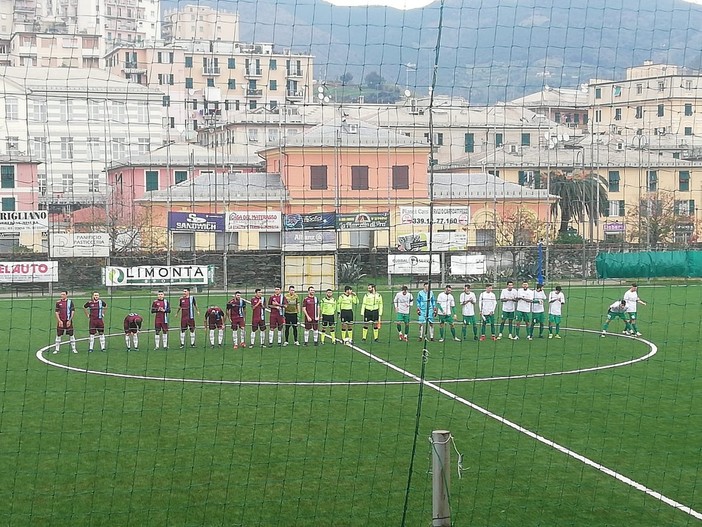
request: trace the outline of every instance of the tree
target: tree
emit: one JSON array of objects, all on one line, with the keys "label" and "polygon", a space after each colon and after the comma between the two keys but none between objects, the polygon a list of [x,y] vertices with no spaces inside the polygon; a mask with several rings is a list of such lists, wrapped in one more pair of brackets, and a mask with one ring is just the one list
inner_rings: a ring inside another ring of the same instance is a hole
[{"label": "tree", "polygon": [[354,77],[352,73],[348,72],[346,72],[340,76],[339,79],[343,86],[350,84]]},{"label": "tree", "polygon": [[365,78],[366,84],[368,88],[379,89],[382,85],[385,79],[378,74],[378,73],[374,71],[367,74]]},{"label": "tree", "polygon": [[[600,175],[590,172],[583,171],[565,172],[558,171],[549,173],[549,193],[561,197],[552,206],[551,213],[554,218],[558,217],[560,211],[560,225],[558,230],[559,234],[567,234],[571,221],[584,222],[586,218],[593,218],[607,215],[609,207],[607,188],[607,181]],[[542,189],[547,185],[541,183]]]},{"label": "tree", "polygon": [[688,233],[690,238],[694,237],[696,226],[694,207],[689,200],[675,200],[673,192],[660,191],[648,193],[641,199],[640,203],[629,210],[625,219],[629,241],[650,248],[665,244],[674,242],[676,232],[683,232]]}]

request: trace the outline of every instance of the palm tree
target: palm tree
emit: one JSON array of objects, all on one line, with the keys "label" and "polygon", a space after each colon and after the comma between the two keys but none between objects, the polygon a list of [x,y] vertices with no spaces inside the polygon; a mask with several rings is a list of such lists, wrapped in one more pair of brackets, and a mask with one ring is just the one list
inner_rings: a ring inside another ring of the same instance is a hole
[{"label": "palm tree", "polygon": [[567,233],[571,221],[583,222],[586,218],[594,218],[607,215],[609,207],[607,188],[607,181],[601,176],[592,172],[581,171],[577,172],[550,172],[549,181],[549,194],[556,195],[561,198],[552,204],[551,213],[555,219],[560,211],[560,219],[559,234]]}]

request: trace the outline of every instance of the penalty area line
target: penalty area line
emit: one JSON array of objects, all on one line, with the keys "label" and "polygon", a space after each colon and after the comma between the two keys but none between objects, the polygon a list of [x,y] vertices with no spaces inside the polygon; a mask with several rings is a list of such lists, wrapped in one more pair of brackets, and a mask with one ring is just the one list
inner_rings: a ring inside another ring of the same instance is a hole
[{"label": "penalty area line", "polygon": [[587,457],[517,424],[490,411],[442,387],[431,381],[423,380],[418,376],[352,344],[351,347],[358,352],[394,371],[423,384],[427,387],[486,416],[491,418],[508,427],[587,465],[637,490],[697,519],[702,520],[702,513],[701,513],[650,488]]}]

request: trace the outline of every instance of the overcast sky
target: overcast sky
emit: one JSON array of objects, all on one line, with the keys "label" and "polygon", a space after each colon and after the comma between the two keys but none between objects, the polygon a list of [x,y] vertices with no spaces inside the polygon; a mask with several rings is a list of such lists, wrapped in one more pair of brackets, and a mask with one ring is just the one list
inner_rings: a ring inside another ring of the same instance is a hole
[{"label": "overcast sky", "polygon": [[434,2],[436,0],[325,0],[328,2],[337,6],[385,6],[403,10],[409,9],[422,8]]}]

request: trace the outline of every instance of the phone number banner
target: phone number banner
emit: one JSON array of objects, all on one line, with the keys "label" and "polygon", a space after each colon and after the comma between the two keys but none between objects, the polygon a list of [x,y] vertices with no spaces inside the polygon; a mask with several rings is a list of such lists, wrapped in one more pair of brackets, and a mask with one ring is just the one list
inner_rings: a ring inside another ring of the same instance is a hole
[{"label": "phone number banner", "polygon": [[405,206],[400,208],[400,218],[402,224],[410,224],[427,225],[431,224],[438,225],[468,225],[470,220],[470,206],[434,206],[432,215],[432,207],[426,206]]}]

